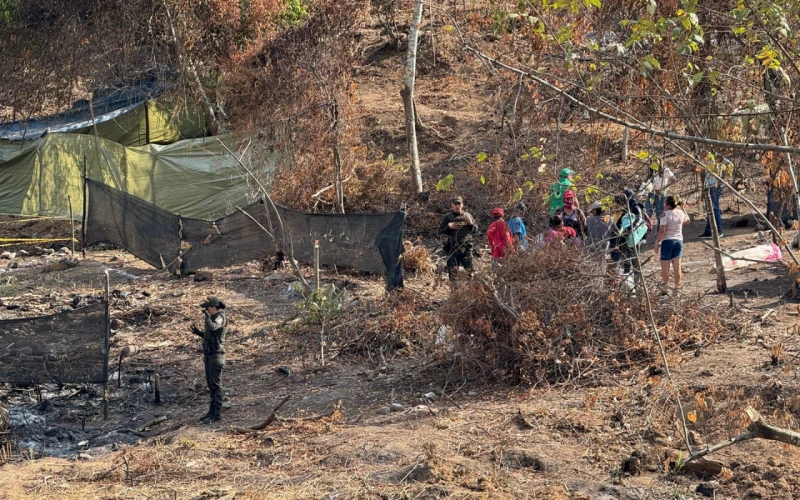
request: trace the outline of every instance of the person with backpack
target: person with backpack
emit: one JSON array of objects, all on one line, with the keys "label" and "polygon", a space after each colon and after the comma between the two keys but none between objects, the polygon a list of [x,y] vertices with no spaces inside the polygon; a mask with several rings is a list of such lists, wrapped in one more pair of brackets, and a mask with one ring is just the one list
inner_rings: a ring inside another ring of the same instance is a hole
[{"label": "person with backpack", "polygon": [[634,275],[638,274],[639,268],[638,256],[641,243],[652,224],[646,214],[643,205],[637,202],[633,192],[627,189],[617,198],[617,202],[622,206],[622,212],[615,225],[616,239],[616,244],[623,267],[623,274],[630,275],[633,269]]},{"label": "person with backpack", "polygon": [[550,208],[550,215],[554,215],[563,205],[563,196],[566,191],[572,189],[575,185],[572,179],[574,171],[568,168],[563,168],[560,173],[559,180],[552,185],[549,192]]},{"label": "person with backpack", "polygon": [[498,265],[498,261],[510,253],[514,253],[514,242],[512,234],[508,226],[504,220],[505,213],[502,208],[494,208],[491,213],[493,221],[488,227],[486,235],[490,246],[492,257],[492,264],[493,268]]},{"label": "person with backpack", "polygon": [[509,229],[514,239],[515,247],[524,250],[528,248],[528,241],[526,227],[522,218],[525,213],[527,208],[524,203],[520,202],[516,206],[508,223]]},{"label": "person with backpack", "polygon": [[577,207],[576,197],[574,191],[568,189],[563,195],[563,206],[555,212],[560,216],[565,227],[572,228],[580,239],[584,239],[586,234],[586,219],[585,215],[581,209]]},{"label": "person with backpack", "polygon": [[666,209],[660,222],[659,231],[656,238],[655,249],[656,254],[660,254],[662,285],[661,296],[667,295],[670,275],[670,263],[672,263],[676,291],[680,291],[682,278],[681,261],[683,246],[683,226],[690,223],[690,219],[675,196],[669,195],[665,202]]}]

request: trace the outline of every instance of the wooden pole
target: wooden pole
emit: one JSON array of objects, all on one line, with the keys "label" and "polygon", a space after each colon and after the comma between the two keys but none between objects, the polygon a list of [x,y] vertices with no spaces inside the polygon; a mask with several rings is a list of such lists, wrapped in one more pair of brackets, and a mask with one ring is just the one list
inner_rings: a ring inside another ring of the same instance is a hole
[{"label": "wooden pole", "polygon": [[75,229],[73,212],[73,208],[70,195],[68,195],[68,199],[69,213],[71,227],[72,245],[71,244],[72,255],[76,254],[75,253]]},{"label": "wooden pole", "polygon": [[82,258],[86,260],[86,244],[88,205],[88,197],[87,174],[87,166],[86,155],[84,155],[83,176],[83,203],[82,226]]},{"label": "wooden pole", "polygon": [[160,376],[158,372],[155,372],[154,379],[154,391],[155,395],[154,402],[155,405],[161,404],[161,399],[160,380]]},{"label": "wooden pole", "polygon": [[110,317],[110,279],[108,270],[106,268],[105,273],[105,328],[104,343],[103,390],[103,397],[104,419],[106,422],[109,417],[109,402],[108,383],[109,371],[110,337],[111,324]]},{"label": "wooden pole", "polygon": [[314,246],[314,272],[315,290],[319,290],[320,286],[320,256],[319,241],[315,239]]},{"label": "wooden pole", "polygon": [[[721,248],[719,234],[719,228],[717,226],[715,213],[708,186],[704,185],[703,190],[703,195],[706,207],[708,219],[712,234],[712,238],[715,250],[716,282],[718,293],[726,293],[727,289],[727,285],[725,273],[722,261],[722,254],[715,249]],[[720,185],[715,185],[716,190],[720,188]],[[705,180],[702,181],[705,185]]]}]

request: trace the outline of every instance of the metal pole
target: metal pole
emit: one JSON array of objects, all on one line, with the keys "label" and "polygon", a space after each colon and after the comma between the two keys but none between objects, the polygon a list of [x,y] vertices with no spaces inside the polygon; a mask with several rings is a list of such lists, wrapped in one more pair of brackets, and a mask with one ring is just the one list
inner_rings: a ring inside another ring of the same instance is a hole
[{"label": "metal pole", "polygon": [[71,227],[72,243],[71,247],[72,251],[73,256],[75,252],[75,227],[74,222],[73,209],[70,195],[68,195],[69,216],[70,218]]},{"label": "metal pole", "polygon": [[110,279],[108,269],[105,269],[105,326],[104,343],[103,390],[103,397],[104,419],[106,422],[109,417],[109,399],[108,388],[109,366],[110,344],[110,332],[111,328],[110,313]]},{"label": "metal pole", "polygon": [[320,287],[320,252],[319,241],[315,239],[314,246],[314,272],[315,288],[317,291]]}]

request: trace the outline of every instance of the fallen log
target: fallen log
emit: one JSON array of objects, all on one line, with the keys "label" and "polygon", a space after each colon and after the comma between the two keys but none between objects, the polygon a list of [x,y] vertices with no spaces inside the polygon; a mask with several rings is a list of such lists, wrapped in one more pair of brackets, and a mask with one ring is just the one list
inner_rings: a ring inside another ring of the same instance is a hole
[{"label": "fallen log", "polygon": [[160,416],[148,422],[142,426],[137,429],[138,432],[144,432],[150,427],[152,427],[161,423],[167,420],[169,418],[166,416]]},{"label": "fallen log", "polygon": [[694,453],[686,461],[687,464],[715,452],[737,443],[757,438],[771,440],[795,446],[800,446],[800,433],[767,424],[759,412],[749,405],[745,411],[751,422],[746,432],[738,435],[730,439],[716,444]]},{"label": "fallen log", "polygon": [[278,419],[276,412],[290,399],[290,395],[287,395],[271,412],[267,418],[261,422],[251,427],[247,427],[231,426],[230,429],[232,432],[245,434],[250,433],[258,433],[267,427],[276,420]]}]

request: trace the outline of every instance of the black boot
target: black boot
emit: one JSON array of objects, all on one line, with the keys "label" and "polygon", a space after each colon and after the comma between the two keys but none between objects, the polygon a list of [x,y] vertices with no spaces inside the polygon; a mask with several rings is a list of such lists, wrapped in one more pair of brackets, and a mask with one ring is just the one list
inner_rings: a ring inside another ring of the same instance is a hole
[{"label": "black boot", "polygon": [[210,407],[206,414],[202,416],[199,420],[202,421],[204,421],[208,419],[212,416],[214,412],[213,407]]},{"label": "black boot", "polygon": [[211,412],[210,416],[206,419],[205,423],[208,424],[219,421],[221,418],[220,411],[218,408],[214,408]]}]

